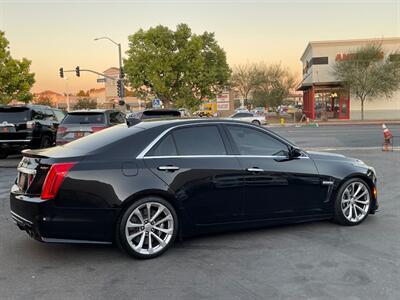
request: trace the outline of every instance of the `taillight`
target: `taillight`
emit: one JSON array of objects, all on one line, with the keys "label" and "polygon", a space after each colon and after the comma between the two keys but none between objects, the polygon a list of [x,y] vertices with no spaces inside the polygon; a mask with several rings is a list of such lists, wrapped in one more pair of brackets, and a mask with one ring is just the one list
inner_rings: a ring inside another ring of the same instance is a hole
[{"label": "taillight", "polygon": [[33,129],[35,126],[35,121],[28,121],[26,124],[27,129]]},{"label": "taillight", "polygon": [[46,200],[55,198],[56,195],[64,179],[68,172],[76,163],[74,162],[70,162],[68,163],[61,163],[53,164],[50,169],[45,179],[42,189],[41,195],[41,199]]},{"label": "taillight", "polygon": [[68,129],[65,127],[58,127],[57,129],[57,133],[61,133],[59,134],[64,133],[66,133],[64,132]]},{"label": "taillight", "polygon": [[91,127],[92,132],[94,133],[104,129],[108,127]]}]

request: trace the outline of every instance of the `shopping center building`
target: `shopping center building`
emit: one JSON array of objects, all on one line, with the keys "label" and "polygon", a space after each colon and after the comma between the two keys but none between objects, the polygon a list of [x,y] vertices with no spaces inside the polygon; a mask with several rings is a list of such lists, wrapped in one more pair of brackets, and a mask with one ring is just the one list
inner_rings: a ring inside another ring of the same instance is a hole
[{"label": "shopping center building", "polygon": [[[369,39],[326,41],[309,42],[301,58],[303,66],[303,79],[297,90],[303,91],[303,110],[307,117],[314,120],[333,119],[351,119],[356,120],[361,118],[361,108],[360,101],[350,94],[336,78],[333,73],[333,67],[336,62],[347,58],[349,54],[354,53],[358,48],[371,44],[381,44],[383,52],[382,58],[385,59],[396,51],[400,51],[400,38],[382,38],[380,39]],[[400,91],[394,93],[391,98],[382,97],[365,100],[364,108],[364,119],[377,120],[400,119]]]}]

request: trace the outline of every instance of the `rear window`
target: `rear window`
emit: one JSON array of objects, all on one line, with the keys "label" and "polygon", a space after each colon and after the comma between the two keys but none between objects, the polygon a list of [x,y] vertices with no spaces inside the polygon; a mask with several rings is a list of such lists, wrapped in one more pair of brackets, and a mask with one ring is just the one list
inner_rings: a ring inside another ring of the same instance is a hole
[{"label": "rear window", "polygon": [[25,122],[30,120],[30,109],[26,107],[0,107],[0,123],[6,122],[9,123],[14,123]]},{"label": "rear window", "polygon": [[105,114],[103,113],[71,113],[66,115],[62,122],[62,124],[105,124]]},{"label": "rear window", "polygon": [[142,115],[142,119],[162,118],[175,117],[181,117],[181,113],[178,111],[171,110],[171,111],[152,110],[151,110],[147,111],[144,111]]}]

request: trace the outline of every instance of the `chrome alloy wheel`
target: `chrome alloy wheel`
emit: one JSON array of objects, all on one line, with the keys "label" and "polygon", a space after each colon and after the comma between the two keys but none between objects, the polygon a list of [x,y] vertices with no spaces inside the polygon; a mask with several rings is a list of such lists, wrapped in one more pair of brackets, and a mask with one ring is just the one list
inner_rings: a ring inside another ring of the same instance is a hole
[{"label": "chrome alloy wheel", "polygon": [[370,201],[370,194],[369,190],[365,184],[361,182],[357,181],[349,184],[345,189],[342,195],[341,202],[341,207],[343,214],[348,221],[355,223],[363,220],[369,211]]},{"label": "chrome alloy wheel", "polygon": [[169,209],[161,203],[155,202],[146,202],[135,209],[128,217],[125,227],[125,235],[130,247],[136,252],[141,254],[148,255],[154,254],[162,250],[170,241],[172,237],[174,228],[174,219]]}]

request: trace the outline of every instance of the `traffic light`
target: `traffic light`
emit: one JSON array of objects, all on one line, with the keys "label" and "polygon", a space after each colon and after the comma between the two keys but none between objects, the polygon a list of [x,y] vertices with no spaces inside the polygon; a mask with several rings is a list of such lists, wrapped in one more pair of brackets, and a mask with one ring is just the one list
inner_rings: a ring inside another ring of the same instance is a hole
[{"label": "traffic light", "polygon": [[59,74],[61,78],[64,78],[64,71],[62,67],[59,69]]},{"label": "traffic light", "polygon": [[124,95],[124,87],[123,82],[122,80],[118,80],[117,83],[117,93],[120,98],[122,98]]},{"label": "traffic light", "polygon": [[120,77],[122,80],[125,76],[125,74],[123,68],[121,68],[120,71]]},{"label": "traffic light", "polygon": [[79,77],[80,77],[80,68],[78,65],[75,69],[76,73],[76,76]]}]

